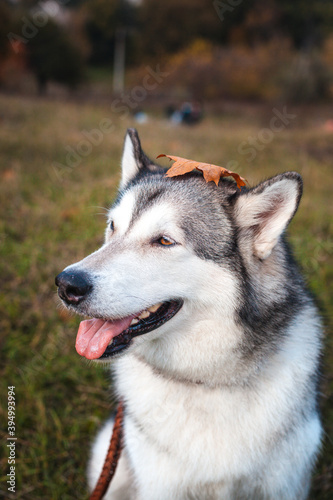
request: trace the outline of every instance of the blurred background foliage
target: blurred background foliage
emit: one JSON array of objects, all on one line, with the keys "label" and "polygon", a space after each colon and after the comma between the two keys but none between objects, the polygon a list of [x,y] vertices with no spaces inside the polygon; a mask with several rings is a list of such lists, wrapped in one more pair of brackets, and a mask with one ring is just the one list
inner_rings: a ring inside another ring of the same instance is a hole
[{"label": "blurred background foliage", "polygon": [[[165,94],[186,99],[200,99],[211,100],[227,98],[264,100],[281,99],[303,102],[331,99],[333,94],[333,2],[329,0],[310,2],[306,0],[248,0],[244,1],[212,0],[169,0],[163,3],[152,0],[131,1],[127,0],[3,0],[0,4],[0,86],[5,90],[51,92],[49,82],[56,82],[76,90],[80,82],[86,90],[97,76],[110,75],[113,71],[117,42],[121,36],[126,46],[125,64],[127,78],[134,84],[136,74],[148,64],[162,63],[172,69],[173,77],[162,86]],[[111,85],[103,90],[112,93]]]}]

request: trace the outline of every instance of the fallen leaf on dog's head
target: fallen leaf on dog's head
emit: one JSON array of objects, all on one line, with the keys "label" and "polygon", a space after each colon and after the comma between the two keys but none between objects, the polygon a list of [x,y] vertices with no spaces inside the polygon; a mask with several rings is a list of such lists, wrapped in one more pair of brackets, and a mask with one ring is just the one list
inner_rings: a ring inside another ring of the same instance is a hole
[{"label": "fallen leaf on dog's head", "polygon": [[161,154],[156,158],[166,157],[175,162],[173,166],[167,171],[166,176],[169,177],[173,177],[183,175],[190,172],[195,168],[203,173],[204,178],[206,182],[213,181],[217,186],[221,177],[232,176],[235,180],[239,189],[243,186],[245,186],[245,180],[238,174],[231,171],[227,169],[216,165],[194,161],[176,156]]}]

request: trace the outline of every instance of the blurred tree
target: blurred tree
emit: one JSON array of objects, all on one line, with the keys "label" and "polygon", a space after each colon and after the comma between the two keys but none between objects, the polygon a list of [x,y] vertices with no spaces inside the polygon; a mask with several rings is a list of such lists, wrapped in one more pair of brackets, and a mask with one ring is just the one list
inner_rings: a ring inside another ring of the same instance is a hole
[{"label": "blurred tree", "polygon": [[333,0],[317,0],[313,3],[306,0],[259,0],[254,0],[247,2],[242,19],[234,17],[229,19],[232,24],[230,31],[232,36],[229,42],[237,41],[236,32],[239,40],[248,45],[254,45],[259,42],[266,42],[277,37],[289,38],[296,48],[312,48],[319,45],[332,31],[333,25]]},{"label": "blurred tree", "polygon": [[115,35],[117,30],[121,29],[127,32],[131,32],[135,26],[136,22],[136,8],[133,3],[126,0],[87,0],[83,8],[87,17],[86,26],[87,34],[90,40],[91,48],[90,62],[97,65],[104,64],[111,65],[114,57]]},{"label": "blurred tree", "polygon": [[225,10],[224,6],[229,3],[209,0],[171,0],[159,3],[157,8],[155,0],[143,0],[139,11],[140,23],[140,36],[138,40],[142,56],[147,55],[151,57],[161,57],[169,53],[174,53],[191,44],[194,40],[199,38],[216,43],[223,43],[227,42],[232,26],[239,23],[244,19],[244,15],[252,4],[253,0],[245,2],[239,1]]},{"label": "blurred tree", "polygon": [[261,43],[267,43],[281,34],[280,25],[281,14],[279,9],[275,0],[255,0],[249,8],[245,14],[243,22],[231,28],[231,36],[229,41],[232,45],[236,40],[235,33],[240,37],[240,41],[245,45],[254,46]]},{"label": "blurred tree", "polygon": [[314,102],[329,99],[331,94],[331,90],[332,76],[327,66],[318,53],[309,51],[300,51],[297,58],[289,65],[285,69],[282,75],[280,87],[283,98],[293,102]]},{"label": "blurred tree", "polygon": [[[40,7],[44,2],[43,0],[8,0],[11,1],[23,9],[26,10],[36,7]],[[74,8],[78,7],[83,4],[87,0],[51,0],[57,3],[61,6],[70,8]]]},{"label": "blurred tree", "polygon": [[9,50],[9,45],[7,35],[13,22],[12,16],[8,6],[4,3],[1,3],[0,6],[0,59],[6,56]]},{"label": "blurred tree", "polygon": [[155,56],[159,57],[176,52],[191,44],[195,39],[199,38],[218,44],[228,44],[241,43],[245,45],[253,45],[263,42],[268,42],[276,37],[290,38],[294,45],[299,48],[309,44],[316,45],[332,31],[333,21],[333,0],[318,0],[311,2],[303,0],[249,0],[245,2],[241,0],[213,0],[170,0],[160,3],[156,8],[156,0],[142,0],[139,10],[140,32],[137,42],[141,49],[141,56]]},{"label": "blurred tree", "polygon": [[62,83],[74,89],[83,79],[83,60],[80,52],[70,41],[63,28],[58,25],[53,21],[50,18],[46,25],[40,29],[36,35],[28,41],[27,48],[29,66],[36,76],[40,93],[45,93],[47,82],[52,81]]},{"label": "blurred tree", "polygon": [[296,47],[306,49],[319,45],[333,30],[333,0],[318,0],[311,2],[307,0],[278,0],[277,5],[280,10],[281,16],[280,23],[282,31],[291,37]]}]

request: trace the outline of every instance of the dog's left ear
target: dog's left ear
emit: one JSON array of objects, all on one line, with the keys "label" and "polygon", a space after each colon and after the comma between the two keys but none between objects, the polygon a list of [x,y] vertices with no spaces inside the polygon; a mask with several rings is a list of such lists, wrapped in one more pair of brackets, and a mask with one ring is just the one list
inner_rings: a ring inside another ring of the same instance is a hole
[{"label": "dog's left ear", "polygon": [[127,130],[125,138],[123,150],[122,161],[121,165],[122,167],[122,175],[121,180],[120,187],[123,188],[136,176],[141,169],[147,166],[150,161],[143,152],[141,146],[141,145],[137,130],[133,128]]},{"label": "dog's left ear", "polygon": [[297,172],[288,172],[276,176],[241,194],[236,200],[235,209],[236,220],[242,230],[250,231],[252,235],[253,247],[253,253],[262,260],[267,258],[271,253],[276,244],[297,210],[302,193],[302,178]]}]

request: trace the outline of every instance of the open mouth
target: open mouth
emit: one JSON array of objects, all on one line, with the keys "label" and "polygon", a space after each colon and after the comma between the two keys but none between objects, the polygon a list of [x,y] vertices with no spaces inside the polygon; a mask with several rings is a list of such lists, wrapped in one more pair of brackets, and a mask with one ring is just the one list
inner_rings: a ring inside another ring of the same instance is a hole
[{"label": "open mouth", "polygon": [[95,318],[81,322],[77,336],[76,343],[76,349],[79,354],[89,359],[103,359],[111,357],[121,352],[129,347],[133,338],[137,336],[145,334],[158,328],[168,321],[179,311],[183,304],[183,300],[173,300],[156,304],[140,312],[118,320],[113,321]]}]

